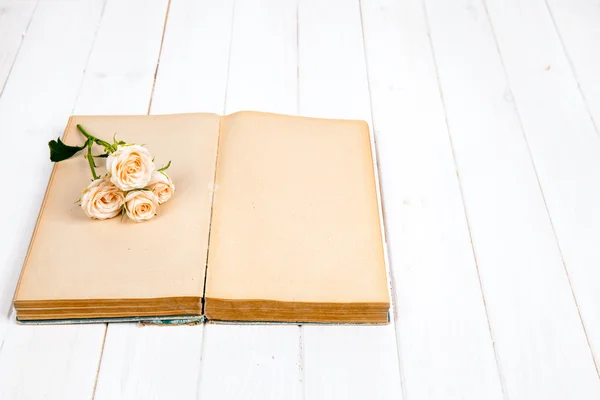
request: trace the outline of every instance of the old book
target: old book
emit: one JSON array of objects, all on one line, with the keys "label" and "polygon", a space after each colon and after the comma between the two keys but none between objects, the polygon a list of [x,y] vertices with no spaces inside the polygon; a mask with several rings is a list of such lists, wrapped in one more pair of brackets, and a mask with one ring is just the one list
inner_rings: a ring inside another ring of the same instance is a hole
[{"label": "old book", "polygon": [[90,179],[87,161],[80,156],[55,165],[13,302],[20,321],[94,321],[110,319],[200,319],[204,317],[214,321],[381,323],[388,322],[389,300],[376,184],[368,125],[361,121],[315,119],[254,112],[241,112],[226,116],[210,114],[190,114],[155,116],[71,116],[63,140],[71,145],[84,143],[75,126],[81,124],[98,137],[111,137],[115,133],[130,142],[147,145],[159,162],[174,161],[169,171],[177,189],[171,201],[159,207],[159,216],[141,224],[117,218],[104,221],[89,220],[75,202]]}]

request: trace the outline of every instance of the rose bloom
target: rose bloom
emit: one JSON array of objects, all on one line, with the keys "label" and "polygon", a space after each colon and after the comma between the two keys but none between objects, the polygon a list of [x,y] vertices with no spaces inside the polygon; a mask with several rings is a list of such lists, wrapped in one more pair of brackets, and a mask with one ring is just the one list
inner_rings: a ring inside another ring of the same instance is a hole
[{"label": "rose bloom", "polygon": [[155,171],[152,174],[151,180],[148,184],[148,188],[154,192],[157,195],[159,204],[162,204],[169,200],[175,191],[175,187],[171,180],[169,176],[163,172]]},{"label": "rose bloom", "polygon": [[139,222],[151,219],[156,213],[159,204],[157,196],[150,190],[136,190],[128,193],[125,198],[125,210],[128,217],[134,221]]},{"label": "rose bloom", "polygon": [[139,145],[128,145],[126,146],[118,146],[117,150],[107,156],[106,166],[109,173],[111,182],[123,191],[128,191],[143,188],[147,185],[155,168],[152,157],[147,149]]},{"label": "rose bloom", "polygon": [[81,200],[81,206],[86,215],[89,217],[102,220],[114,217],[120,214],[124,204],[125,194],[113,184],[105,178],[101,178],[93,181],[83,193]]}]

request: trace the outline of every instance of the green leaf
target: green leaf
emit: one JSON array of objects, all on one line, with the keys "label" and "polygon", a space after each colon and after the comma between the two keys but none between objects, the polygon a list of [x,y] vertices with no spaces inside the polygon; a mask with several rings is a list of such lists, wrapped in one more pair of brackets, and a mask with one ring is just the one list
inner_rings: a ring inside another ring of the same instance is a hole
[{"label": "green leaf", "polygon": [[158,172],[162,172],[166,170],[170,167],[171,163],[171,161],[169,161],[167,165],[157,170]]},{"label": "green leaf", "polygon": [[50,160],[53,162],[59,162],[70,158],[80,151],[84,149],[88,144],[87,140],[82,146],[72,146],[66,145],[59,137],[57,140],[53,140],[48,143],[50,150]]},{"label": "green leaf", "polygon": [[92,157],[99,158],[107,158],[108,156],[108,155],[106,152],[105,154],[95,155]]}]

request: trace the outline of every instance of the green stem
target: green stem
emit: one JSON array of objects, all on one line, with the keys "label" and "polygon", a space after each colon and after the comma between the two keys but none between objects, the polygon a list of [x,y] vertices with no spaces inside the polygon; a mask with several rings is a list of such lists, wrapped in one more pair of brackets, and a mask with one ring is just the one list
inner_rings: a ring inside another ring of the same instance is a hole
[{"label": "green stem", "polygon": [[88,150],[87,157],[88,161],[92,174],[94,180],[98,179],[99,178],[96,173],[95,169],[95,165],[92,154],[92,147],[93,143],[94,143],[92,138],[88,138],[88,147],[87,145]]},{"label": "green stem", "polygon": [[97,138],[90,134],[83,128],[81,124],[77,124],[77,127],[82,134],[90,141],[93,143],[97,143],[99,145],[103,146],[108,152],[112,152],[116,150],[111,144],[107,142]]}]

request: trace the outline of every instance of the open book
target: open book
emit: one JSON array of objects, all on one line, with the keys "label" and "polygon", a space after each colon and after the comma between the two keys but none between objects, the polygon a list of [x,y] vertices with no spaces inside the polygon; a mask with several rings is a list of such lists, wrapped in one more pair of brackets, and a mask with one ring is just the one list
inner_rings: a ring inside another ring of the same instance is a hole
[{"label": "open book", "polygon": [[173,160],[169,172],[177,187],[172,199],[158,209],[159,214],[149,222],[137,223],[116,218],[102,221],[89,220],[76,203],[90,178],[87,161],[81,156],[55,164],[13,302],[20,321],[84,321],[163,319],[208,319],[213,321],[387,323],[389,300],[376,184],[368,125],[362,121],[315,119],[254,112],[241,112],[226,116],[211,114],[189,114],[150,116],[71,116],[63,140],[70,145],[83,144],[84,138],[75,130],[78,123],[98,137],[110,138],[115,133],[129,141],[146,145],[160,161]]}]

